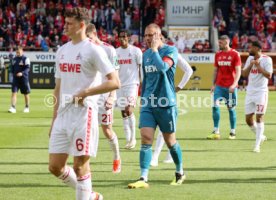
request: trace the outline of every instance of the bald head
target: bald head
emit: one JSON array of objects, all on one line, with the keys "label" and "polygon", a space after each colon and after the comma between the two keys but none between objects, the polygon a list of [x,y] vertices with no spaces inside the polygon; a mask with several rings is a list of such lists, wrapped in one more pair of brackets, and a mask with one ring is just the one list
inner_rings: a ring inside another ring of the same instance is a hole
[{"label": "bald head", "polygon": [[161,34],[161,30],[159,26],[156,24],[154,23],[149,24],[146,28],[147,29],[154,29],[156,33]]}]

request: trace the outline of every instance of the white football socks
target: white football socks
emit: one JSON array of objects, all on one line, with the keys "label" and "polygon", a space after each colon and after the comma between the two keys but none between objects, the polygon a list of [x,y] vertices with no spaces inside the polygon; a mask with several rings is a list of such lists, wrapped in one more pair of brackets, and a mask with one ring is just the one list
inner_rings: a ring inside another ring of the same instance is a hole
[{"label": "white football socks", "polygon": [[136,140],[136,121],[134,113],[133,113],[129,116],[128,120],[129,118],[129,125],[131,134],[130,137],[130,141],[132,141]]},{"label": "white football socks", "polygon": [[91,179],[91,175],[90,173],[88,174],[80,177],[79,176],[77,180],[76,193],[76,200],[89,200],[92,195],[92,186]]},{"label": "white football socks", "polygon": [[74,170],[70,166],[66,166],[64,171],[63,174],[61,174],[58,178],[62,180],[62,182],[69,186],[70,187],[75,189],[77,184],[77,178]]},{"label": "white football socks", "polygon": [[131,136],[131,131],[129,123],[129,117],[125,117],[124,119],[123,117],[123,121],[124,131],[127,144],[130,140]]},{"label": "white football socks", "polygon": [[264,133],[264,122],[259,122],[261,123],[257,123],[256,134],[256,146],[260,146]]},{"label": "white football socks", "polygon": [[118,160],[120,159],[119,146],[119,145],[117,136],[114,132],[113,135],[112,139],[109,140],[109,144],[114,156],[113,155],[113,160]]}]

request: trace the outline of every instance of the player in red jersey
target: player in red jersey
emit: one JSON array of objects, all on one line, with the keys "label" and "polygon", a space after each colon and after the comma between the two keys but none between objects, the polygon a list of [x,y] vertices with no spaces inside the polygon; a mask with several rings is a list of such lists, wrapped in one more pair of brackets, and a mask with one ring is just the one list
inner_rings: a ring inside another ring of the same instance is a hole
[{"label": "player in red jersey", "polygon": [[235,139],[236,135],[235,131],[236,125],[236,114],[235,107],[237,103],[237,89],[238,83],[241,73],[241,59],[239,53],[235,50],[230,48],[229,44],[231,39],[226,35],[222,35],[219,40],[219,45],[220,51],[215,54],[215,61],[214,78],[213,85],[210,92],[214,93],[213,96],[214,103],[212,109],[213,116],[214,128],[213,132],[206,139],[220,139],[219,125],[220,117],[220,109],[219,107],[220,101],[224,100],[229,112],[230,123],[231,127],[229,139]]}]

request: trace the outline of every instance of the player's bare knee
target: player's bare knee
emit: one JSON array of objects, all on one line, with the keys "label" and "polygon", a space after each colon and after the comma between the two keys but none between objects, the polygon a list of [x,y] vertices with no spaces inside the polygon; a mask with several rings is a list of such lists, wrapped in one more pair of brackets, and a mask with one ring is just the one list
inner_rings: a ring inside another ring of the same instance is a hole
[{"label": "player's bare knee", "polygon": [[141,136],[141,140],[142,144],[152,144],[153,142],[153,137],[152,137],[149,135],[144,134],[142,135]]},{"label": "player's bare knee", "polygon": [[65,168],[58,165],[55,165],[50,163],[48,167],[49,172],[54,175],[58,177],[59,176],[61,175],[64,169]]}]

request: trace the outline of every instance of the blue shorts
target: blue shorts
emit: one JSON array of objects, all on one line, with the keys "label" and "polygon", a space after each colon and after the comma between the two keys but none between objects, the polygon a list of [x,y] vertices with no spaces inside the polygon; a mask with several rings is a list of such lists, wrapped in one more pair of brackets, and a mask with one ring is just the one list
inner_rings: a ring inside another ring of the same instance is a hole
[{"label": "blue shorts", "polygon": [[234,93],[229,93],[229,88],[224,87],[216,86],[214,92],[214,106],[218,106],[220,101],[224,101],[227,106],[231,108],[231,107],[235,107],[237,104],[237,88],[235,88]]},{"label": "blue shorts", "polygon": [[23,78],[13,78],[12,87],[12,93],[17,93],[20,88],[21,95],[22,94],[29,94],[30,92],[30,86],[29,81]]},{"label": "blue shorts", "polygon": [[177,111],[176,107],[174,106],[173,106],[172,107],[160,108],[156,108],[142,107],[140,113],[139,128],[150,127],[155,129],[158,125],[162,133],[172,133],[176,132]]}]

